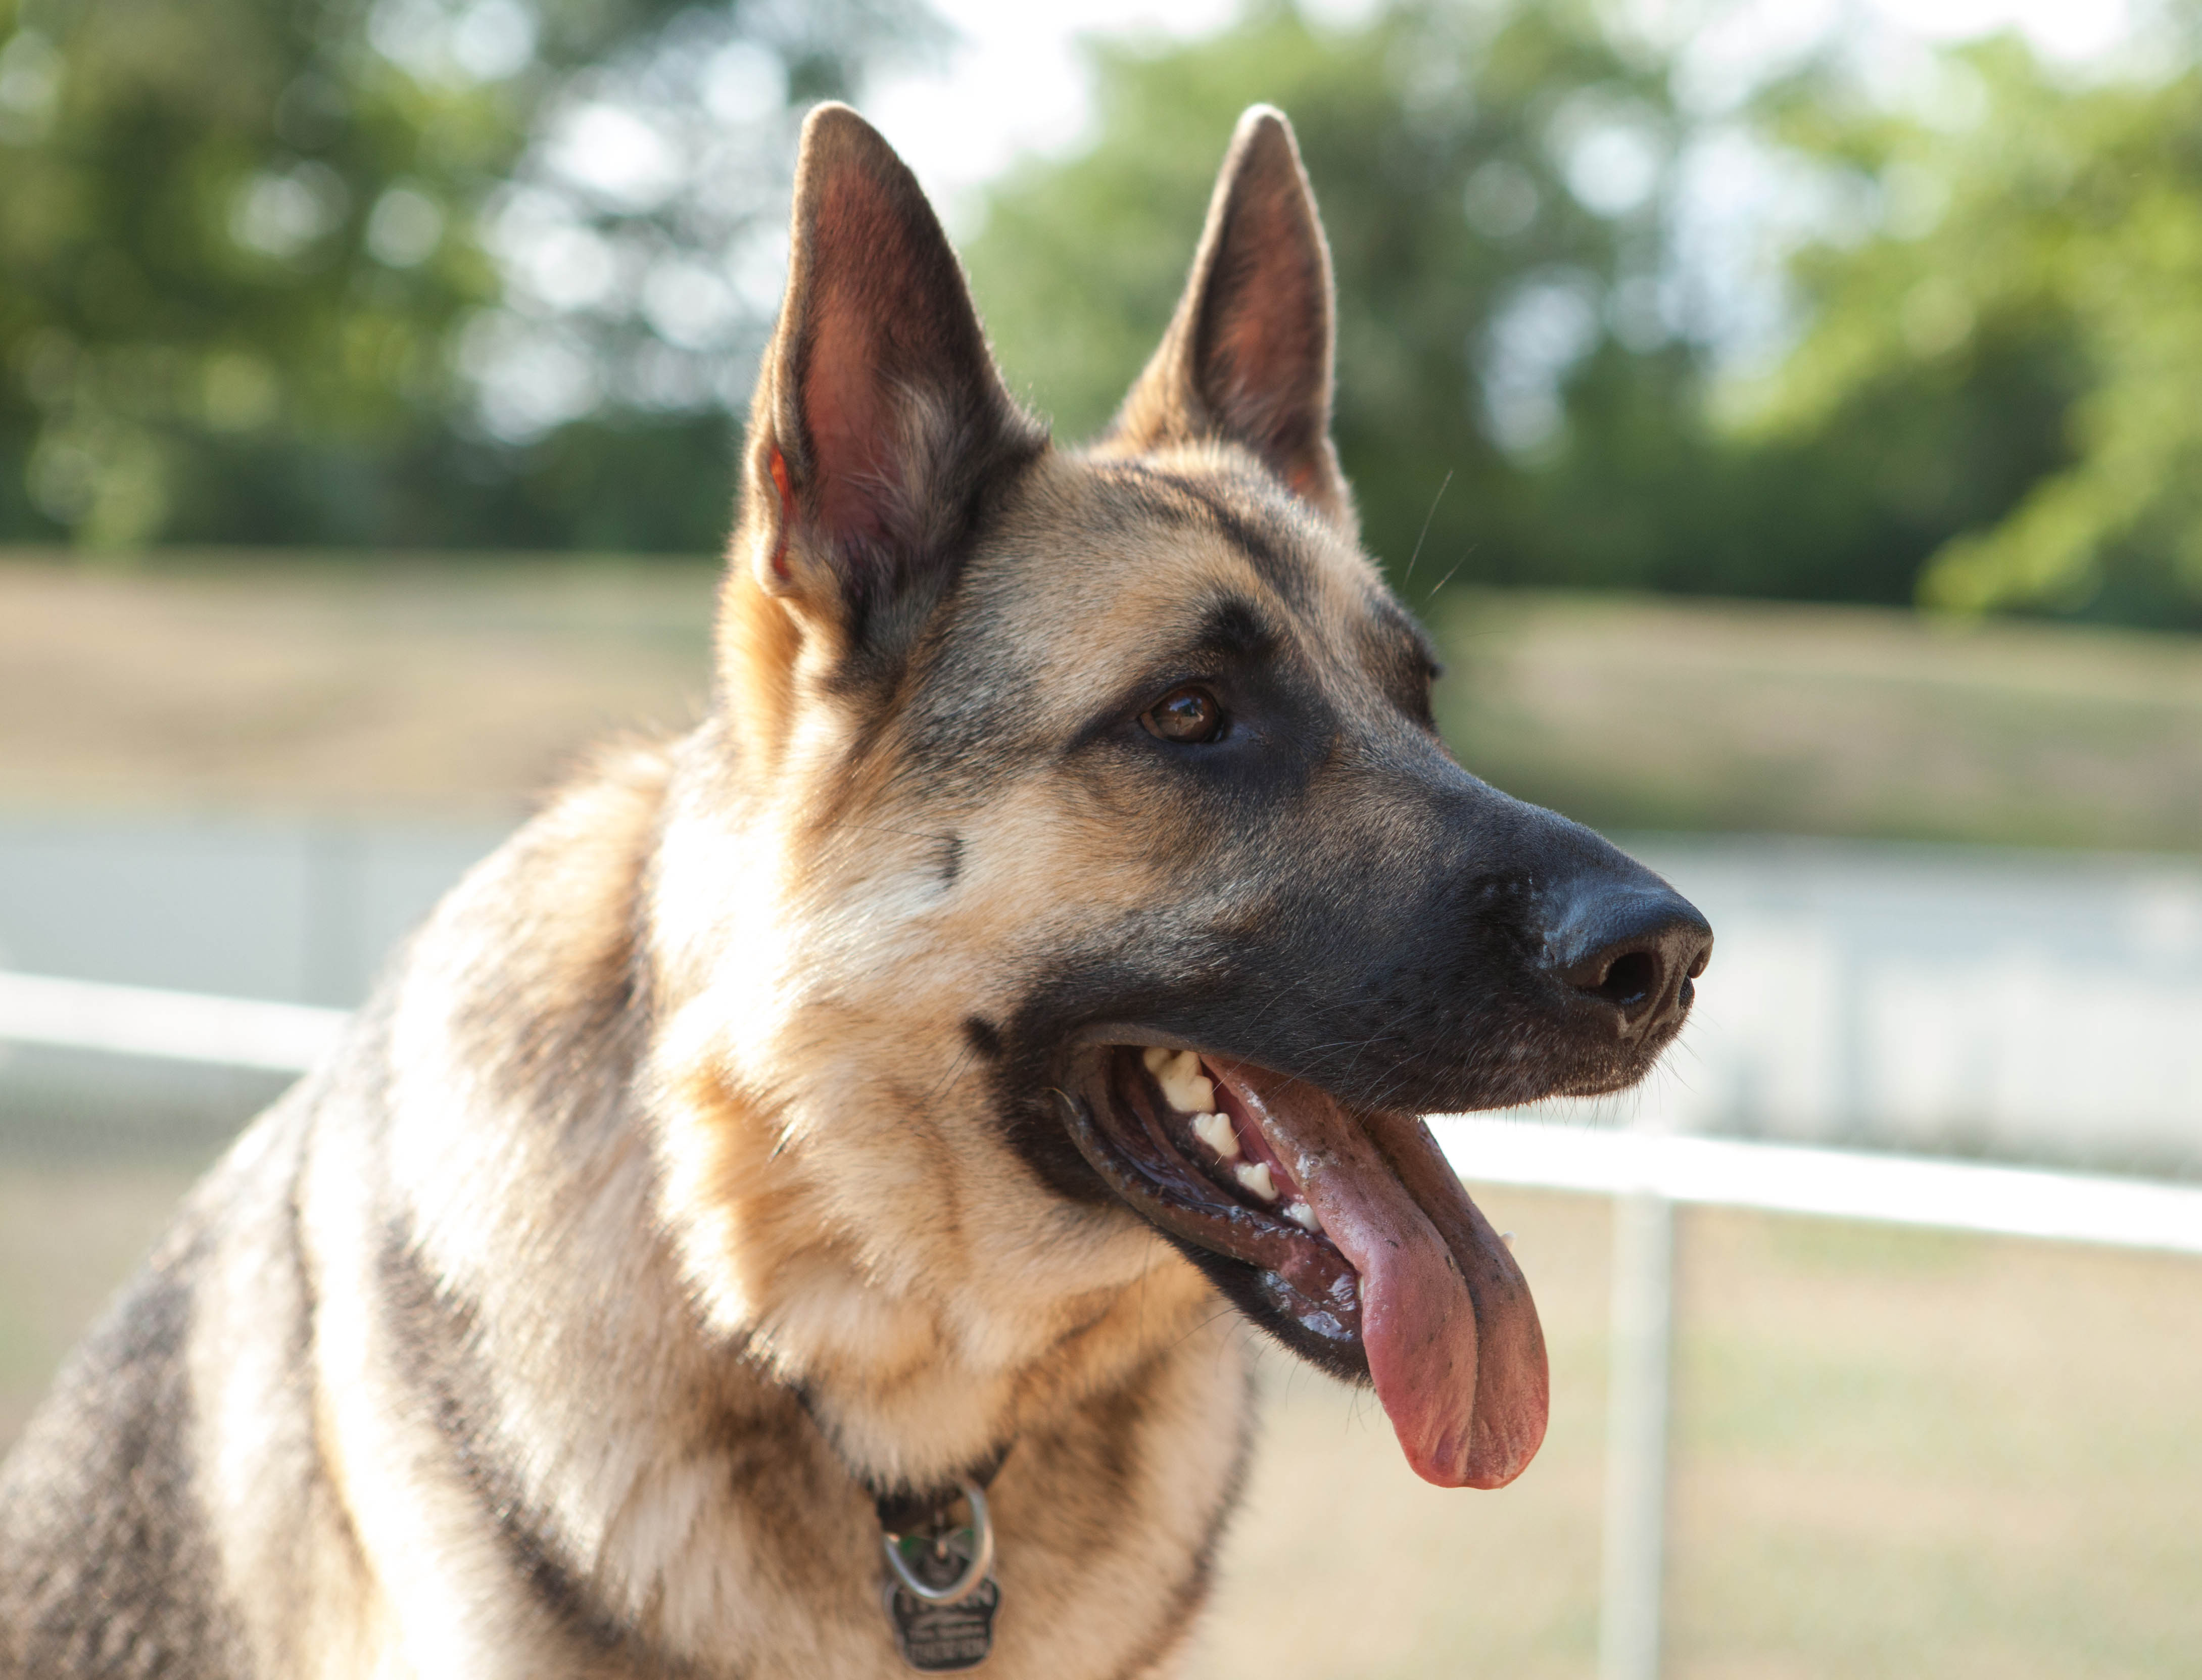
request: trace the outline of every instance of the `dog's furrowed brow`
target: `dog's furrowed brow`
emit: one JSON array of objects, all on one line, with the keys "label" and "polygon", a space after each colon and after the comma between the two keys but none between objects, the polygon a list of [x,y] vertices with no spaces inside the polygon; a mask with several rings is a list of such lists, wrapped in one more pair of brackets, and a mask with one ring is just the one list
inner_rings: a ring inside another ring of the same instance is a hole
[{"label": "dog's furrowed brow", "polygon": [[1204,676],[1221,677],[1233,671],[1245,671],[1273,658],[1286,644],[1286,632],[1255,603],[1237,593],[1222,593],[1208,602],[1191,621],[1189,629],[1175,635],[1164,631],[1156,640],[1144,667],[1129,682],[1123,699],[1160,682]]},{"label": "dog's furrowed brow", "polygon": [[1129,516],[1155,522],[1168,530],[1203,529],[1223,539],[1252,569],[1263,586],[1289,604],[1300,604],[1307,597],[1310,580],[1286,521],[1263,507],[1261,492],[1228,481],[1195,472],[1169,471],[1137,462],[1110,462],[1098,467],[1098,480],[1118,506]]},{"label": "dog's furrowed brow", "polygon": [[1251,663],[1272,654],[1282,640],[1281,633],[1253,603],[1236,595],[1227,595],[1212,603],[1202,616],[1195,631],[1185,645],[1185,652]]}]

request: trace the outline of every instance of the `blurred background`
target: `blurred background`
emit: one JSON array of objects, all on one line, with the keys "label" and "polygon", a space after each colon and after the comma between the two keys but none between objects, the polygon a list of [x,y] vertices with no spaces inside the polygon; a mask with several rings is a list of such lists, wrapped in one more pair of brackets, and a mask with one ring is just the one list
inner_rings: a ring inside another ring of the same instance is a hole
[{"label": "blurred background", "polygon": [[[1324,211],[1339,278],[1338,439],[1375,555],[1445,648],[1440,721],[1472,769],[1628,840],[1710,913],[1721,941],[1690,1035],[1645,1094],[1551,1119],[2202,1180],[2202,6],[2197,0],[1178,0],[1178,4],[908,0],[0,0],[0,970],[297,1003],[355,1004],[394,941],[592,738],[688,722],[704,700],[712,555],[728,522],[740,414],[780,292],[793,133],[815,98],[854,99],[936,193],[1010,380],[1071,439],[1104,422],[1169,314],[1235,115],[1256,99],[1289,111]],[[2176,1675],[2202,1664],[2202,1262],[2158,1253],[1699,1209],[1675,1229],[1663,1672],[1707,1677]],[[1211,1674],[1585,1676],[1598,1669],[1611,1227],[1600,1198],[1479,1191],[1537,1285],[1556,1365],[1553,1433],[1532,1472],[1503,1494],[1449,1496],[1413,1482],[1372,1404],[1277,1362],[1262,1465],[1201,1659]],[[0,1043],[0,1448],[186,1184],[286,1076]]]}]

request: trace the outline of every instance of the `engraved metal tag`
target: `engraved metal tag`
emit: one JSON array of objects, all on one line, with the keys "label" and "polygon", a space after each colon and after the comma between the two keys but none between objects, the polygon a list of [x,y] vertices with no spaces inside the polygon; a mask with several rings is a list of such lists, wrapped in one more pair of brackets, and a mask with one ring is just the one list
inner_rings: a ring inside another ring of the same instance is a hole
[{"label": "engraved metal tag", "polygon": [[957,1672],[977,1667],[990,1654],[999,1589],[992,1574],[995,1541],[986,1494],[976,1481],[966,1477],[960,1484],[961,1497],[970,1511],[969,1525],[953,1526],[950,1516],[955,1496],[912,1506],[910,1501],[881,1500],[880,1507],[884,1557],[889,1575],[882,1589],[885,1604],[904,1660],[915,1671],[929,1673]]},{"label": "engraved metal tag", "polygon": [[896,1583],[889,1583],[886,1589],[888,1612],[904,1660],[916,1671],[932,1673],[958,1672],[979,1666],[991,1653],[993,1619],[999,1600],[999,1586],[989,1577],[963,1600],[951,1605],[927,1604]]}]

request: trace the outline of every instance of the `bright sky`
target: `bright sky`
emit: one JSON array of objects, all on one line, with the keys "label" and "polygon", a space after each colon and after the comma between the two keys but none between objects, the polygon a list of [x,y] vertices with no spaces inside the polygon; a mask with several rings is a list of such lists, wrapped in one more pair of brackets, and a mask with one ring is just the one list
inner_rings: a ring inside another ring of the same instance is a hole
[{"label": "bright sky", "polygon": [[[1066,148],[1079,139],[1088,116],[1088,89],[1075,43],[1082,33],[1132,33],[1179,39],[1210,32],[1226,25],[1240,9],[1235,0],[933,0],[963,39],[934,71],[881,80],[865,108],[956,221],[960,201],[1024,151]],[[2136,0],[1621,0],[1625,13],[1658,34],[1686,36],[1706,60],[1705,73],[1716,82],[1797,51],[1837,32],[1887,35],[1894,44],[1957,40],[2016,25],[2048,56],[2081,62],[2114,51],[2131,38],[2135,26]],[[1372,0],[1303,0],[1310,15],[1346,23],[1372,9]]]},{"label": "bright sky", "polygon": [[1089,91],[1077,46],[1080,36],[1098,32],[1184,38],[1219,31],[1239,12],[1234,0],[939,0],[933,5],[961,38],[939,68],[928,73],[880,78],[863,107],[929,189],[948,208],[1025,151],[1060,150],[1078,139],[1088,116]]}]

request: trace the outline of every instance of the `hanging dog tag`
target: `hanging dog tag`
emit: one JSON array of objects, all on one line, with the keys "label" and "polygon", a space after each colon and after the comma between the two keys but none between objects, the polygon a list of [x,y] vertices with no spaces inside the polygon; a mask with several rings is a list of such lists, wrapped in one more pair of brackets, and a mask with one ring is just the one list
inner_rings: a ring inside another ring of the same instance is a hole
[{"label": "hanging dog tag", "polygon": [[992,1577],[993,1534],[985,1493],[974,1481],[965,1479],[959,1488],[971,1515],[968,1526],[951,1527],[946,1500],[934,1503],[912,1521],[907,1508],[882,1504],[883,1549],[889,1576],[883,1588],[886,1606],[904,1658],[913,1671],[932,1673],[957,1672],[976,1667],[989,1655],[1000,1589]]},{"label": "hanging dog tag", "polygon": [[967,1598],[951,1605],[930,1604],[919,1600],[896,1583],[887,1583],[887,1610],[904,1660],[915,1671],[929,1673],[958,1672],[977,1667],[991,1653],[993,1619],[999,1600],[998,1585],[991,1577],[983,1581]]}]

